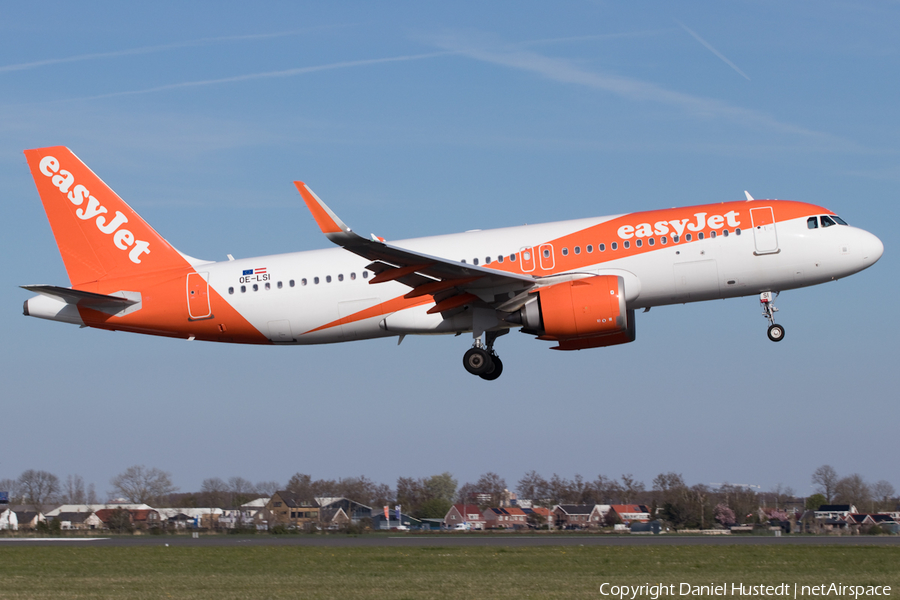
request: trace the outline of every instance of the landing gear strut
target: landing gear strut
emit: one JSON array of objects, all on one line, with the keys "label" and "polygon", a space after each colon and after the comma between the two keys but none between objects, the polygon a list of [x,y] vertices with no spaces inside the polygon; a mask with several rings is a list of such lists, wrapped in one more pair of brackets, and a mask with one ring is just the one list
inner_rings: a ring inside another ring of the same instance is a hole
[{"label": "landing gear strut", "polygon": [[766,317],[770,324],[767,333],[769,339],[774,342],[779,342],[784,338],[785,332],[784,327],[774,322],[774,313],[779,310],[774,306],[774,301],[780,292],[764,292],[760,294],[760,304],[763,309],[763,316]]},{"label": "landing gear strut", "polygon": [[508,332],[508,330],[503,330],[499,332],[485,332],[485,337],[486,345],[483,344],[480,337],[476,338],[472,348],[471,348],[464,354],[463,363],[466,370],[470,373],[478,376],[485,380],[491,381],[496,379],[501,375],[503,368],[502,362],[493,349],[493,345],[496,338]]}]

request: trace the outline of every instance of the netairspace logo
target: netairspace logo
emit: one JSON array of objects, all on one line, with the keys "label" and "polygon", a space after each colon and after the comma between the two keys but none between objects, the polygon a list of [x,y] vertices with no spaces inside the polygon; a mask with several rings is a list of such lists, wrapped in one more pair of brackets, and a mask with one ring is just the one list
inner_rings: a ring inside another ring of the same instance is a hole
[{"label": "netairspace logo", "polygon": [[775,585],[732,583],[697,585],[683,582],[674,584],[615,585],[604,582],[599,589],[601,596],[633,600],[639,597],[645,597],[655,600],[663,597],[686,596],[717,596],[798,598],[805,597],[825,597],[830,596],[852,598],[883,596],[891,596],[891,586],[880,586],[848,585],[840,583],[825,583],[818,585],[806,585],[783,583]]}]

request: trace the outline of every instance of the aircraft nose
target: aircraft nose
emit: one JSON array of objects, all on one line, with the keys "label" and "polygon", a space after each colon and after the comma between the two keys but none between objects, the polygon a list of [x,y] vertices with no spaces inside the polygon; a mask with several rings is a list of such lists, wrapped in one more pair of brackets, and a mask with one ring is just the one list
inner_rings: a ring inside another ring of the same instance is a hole
[{"label": "aircraft nose", "polygon": [[868,265],[874,264],[876,262],[881,258],[884,248],[882,241],[876,236],[868,232],[863,232],[863,238],[861,241],[862,257],[864,262]]}]

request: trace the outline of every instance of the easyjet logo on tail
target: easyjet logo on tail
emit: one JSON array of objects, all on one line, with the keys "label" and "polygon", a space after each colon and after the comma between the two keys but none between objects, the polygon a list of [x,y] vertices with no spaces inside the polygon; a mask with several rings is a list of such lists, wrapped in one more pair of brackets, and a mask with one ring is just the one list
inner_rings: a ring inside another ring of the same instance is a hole
[{"label": "easyjet logo on tail", "polygon": [[93,219],[99,231],[104,234],[111,235],[113,244],[120,250],[128,252],[129,259],[136,264],[141,264],[141,255],[150,253],[149,242],[135,239],[134,234],[129,230],[121,227],[128,223],[128,218],[121,211],[116,211],[115,216],[108,220],[108,209],[97,200],[84,185],[76,184],[74,176],[68,171],[60,168],[59,160],[52,156],[45,156],[40,160],[39,169],[42,174],[51,178],[51,183],[74,205],[80,207],[74,212],[78,218],[85,221]]},{"label": "easyjet logo on tail", "polygon": [[618,228],[617,235],[622,239],[650,237],[657,235],[667,235],[671,232],[679,236],[683,235],[685,229],[692,232],[702,231],[708,227],[715,230],[720,228],[727,224],[728,227],[734,228],[739,227],[741,223],[738,219],[740,213],[732,210],[722,215],[712,215],[707,218],[708,212],[699,212],[694,214],[692,219],[682,219],[663,221],[658,221],[653,224],[643,223],[636,225],[624,225]]}]

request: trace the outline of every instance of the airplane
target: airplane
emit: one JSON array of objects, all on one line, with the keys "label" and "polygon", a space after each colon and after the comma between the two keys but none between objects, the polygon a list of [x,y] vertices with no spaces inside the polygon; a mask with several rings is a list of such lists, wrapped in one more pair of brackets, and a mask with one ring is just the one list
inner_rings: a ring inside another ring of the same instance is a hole
[{"label": "airplane", "polygon": [[355,234],[304,182],[294,182],[312,217],[334,248],[216,262],[194,258],[177,251],[65,146],[24,151],[72,286],[27,285],[22,288],[38,294],[24,302],[24,315],[89,327],[212,342],[289,345],[320,344],[398,336],[441,334],[473,334],[473,344],[462,357],[465,370],[487,381],[498,379],[504,367],[494,348],[496,339],[514,329],[556,345],[551,349],[571,351],[628,343],[636,340],[635,311],[664,305],[758,295],[771,341],[783,341],[785,328],[775,322],[774,298],[782,291],[834,281],[870,267],[883,255],[883,243],[873,234],[849,225],[830,210],[809,203],[782,200],[744,200],[386,242],[375,234],[368,238]]}]

